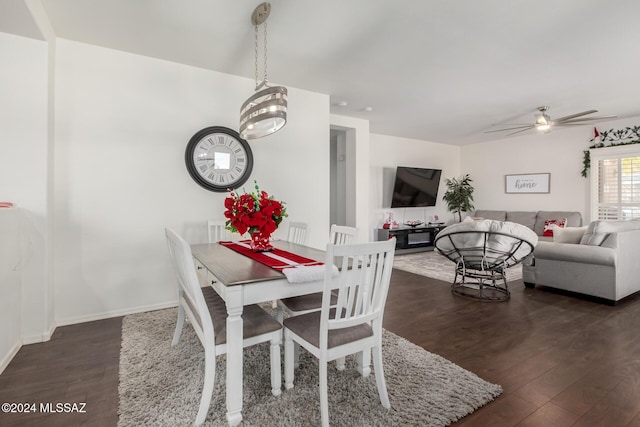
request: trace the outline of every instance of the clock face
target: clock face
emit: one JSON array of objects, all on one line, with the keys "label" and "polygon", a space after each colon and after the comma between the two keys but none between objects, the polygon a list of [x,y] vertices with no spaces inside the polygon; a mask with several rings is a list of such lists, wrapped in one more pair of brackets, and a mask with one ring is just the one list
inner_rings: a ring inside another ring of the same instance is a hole
[{"label": "clock face", "polygon": [[199,185],[208,190],[218,192],[224,192],[228,190],[237,188],[246,182],[251,173],[253,165],[253,158],[251,150],[247,142],[239,136],[238,132],[228,128],[219,126],[214,126],[200,130],[190,139],[185,152],[185,161],[189,174]]}]

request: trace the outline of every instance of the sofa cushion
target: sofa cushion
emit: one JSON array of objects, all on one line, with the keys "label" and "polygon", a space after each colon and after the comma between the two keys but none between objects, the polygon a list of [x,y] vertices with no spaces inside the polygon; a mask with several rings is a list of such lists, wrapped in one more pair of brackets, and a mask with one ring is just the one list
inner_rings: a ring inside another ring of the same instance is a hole
[{"label": "sofa cushion", "polygon": [[587,225],[582,227],[570,227],[558,228],[554,230],[553,235],[553,241],[557,243],[564,243],[579,244],[588,227]]},{"label": "sofa cushion", "polygon": [[565,218],[567,219],[566,226],[573,227],[577,227],[582,226],[582,218],[580,212],[556,211],[538,211],[537,213],[535,225],[533,229],[537,235],[542,236],[543,234],[545,221],[554,219],[559,220]]},{"label": "sofa cushion", "polygon": [[536,266],[542,260],[550,260],[556,262],[569,262],[583,264],[591,264],[609,266],[615,266],[616,260],[616,250],[611,248],[593,247],[585,245],[575,245],[552,242],[538,242],[534,252],[534,256],[536,260]]},{"label": "sofa cushion", "polygon": [[584,245],[599,246],[605,241],[610,234],[620,232],[640,229],[640,221],[636,220],[622,221],[609,221],[597,220],[591,222],[581,240],[580,243]]},{"label": "sofa cushion", "polygon": [[536,220],[536,212],[520,211],[508,211],[506,214],[506,221],[512,222],[524,225],[533,230]]},{"label": "sofa cushion", "polygon": [[505,221],[506,219],[507,212],[505,211],[493,210],[476,210],[475,214],[474,216],[489,220]]}]

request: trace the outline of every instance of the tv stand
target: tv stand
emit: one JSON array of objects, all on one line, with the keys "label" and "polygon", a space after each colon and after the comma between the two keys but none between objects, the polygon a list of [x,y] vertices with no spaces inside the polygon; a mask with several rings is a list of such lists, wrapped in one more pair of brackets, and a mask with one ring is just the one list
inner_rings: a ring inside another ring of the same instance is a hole
[{"label": "tv stand", "polygon": [[446,227],[445,225],[431,225],[430,224],[414,227],[404,226],[397,228],[388,229],[382,228],[377,229],[376,241],[381,241],[396,237],[396,254],[400,254],[433,250],[435,238],[440,231]]}]

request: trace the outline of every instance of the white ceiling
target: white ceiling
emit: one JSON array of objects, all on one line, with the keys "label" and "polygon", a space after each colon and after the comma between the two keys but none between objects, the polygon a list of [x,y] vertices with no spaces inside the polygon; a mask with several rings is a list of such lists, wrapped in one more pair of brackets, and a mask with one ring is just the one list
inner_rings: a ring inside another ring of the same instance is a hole
[{"label": "white ceiling", "polygon": [[[268,23],[268,75],[271,82],[331,95],[331,113],[369,119],[371,132],[459,145],[496,139],[501,134],[483,132],[500,123],[531,123],[538,106],[549,105],[552,118],[592,109],[600,110],[597,115],[640,116],[640,51],[640,0],[316,0],[271,0],[272,10]],[[40,0],[58,37],[159,58],[231,74],[254,78],[254,29],[249,18],[258,1],[236,0]],[[15,6],[16,0],[1,0],[0,31],[34,38],[34,24],[23,16],[28,8]],[[347,108],[336,105],[346,100]]]}]

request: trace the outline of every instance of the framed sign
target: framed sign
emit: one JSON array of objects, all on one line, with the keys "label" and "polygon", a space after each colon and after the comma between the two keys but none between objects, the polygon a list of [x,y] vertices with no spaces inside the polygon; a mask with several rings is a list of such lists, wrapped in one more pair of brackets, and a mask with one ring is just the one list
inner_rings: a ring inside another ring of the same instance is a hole
[{"label": "framed sign", "polygon": [[535,174],[523,174],[505,175],[505,193],[550,193],[550,173],[539,173]]}]

